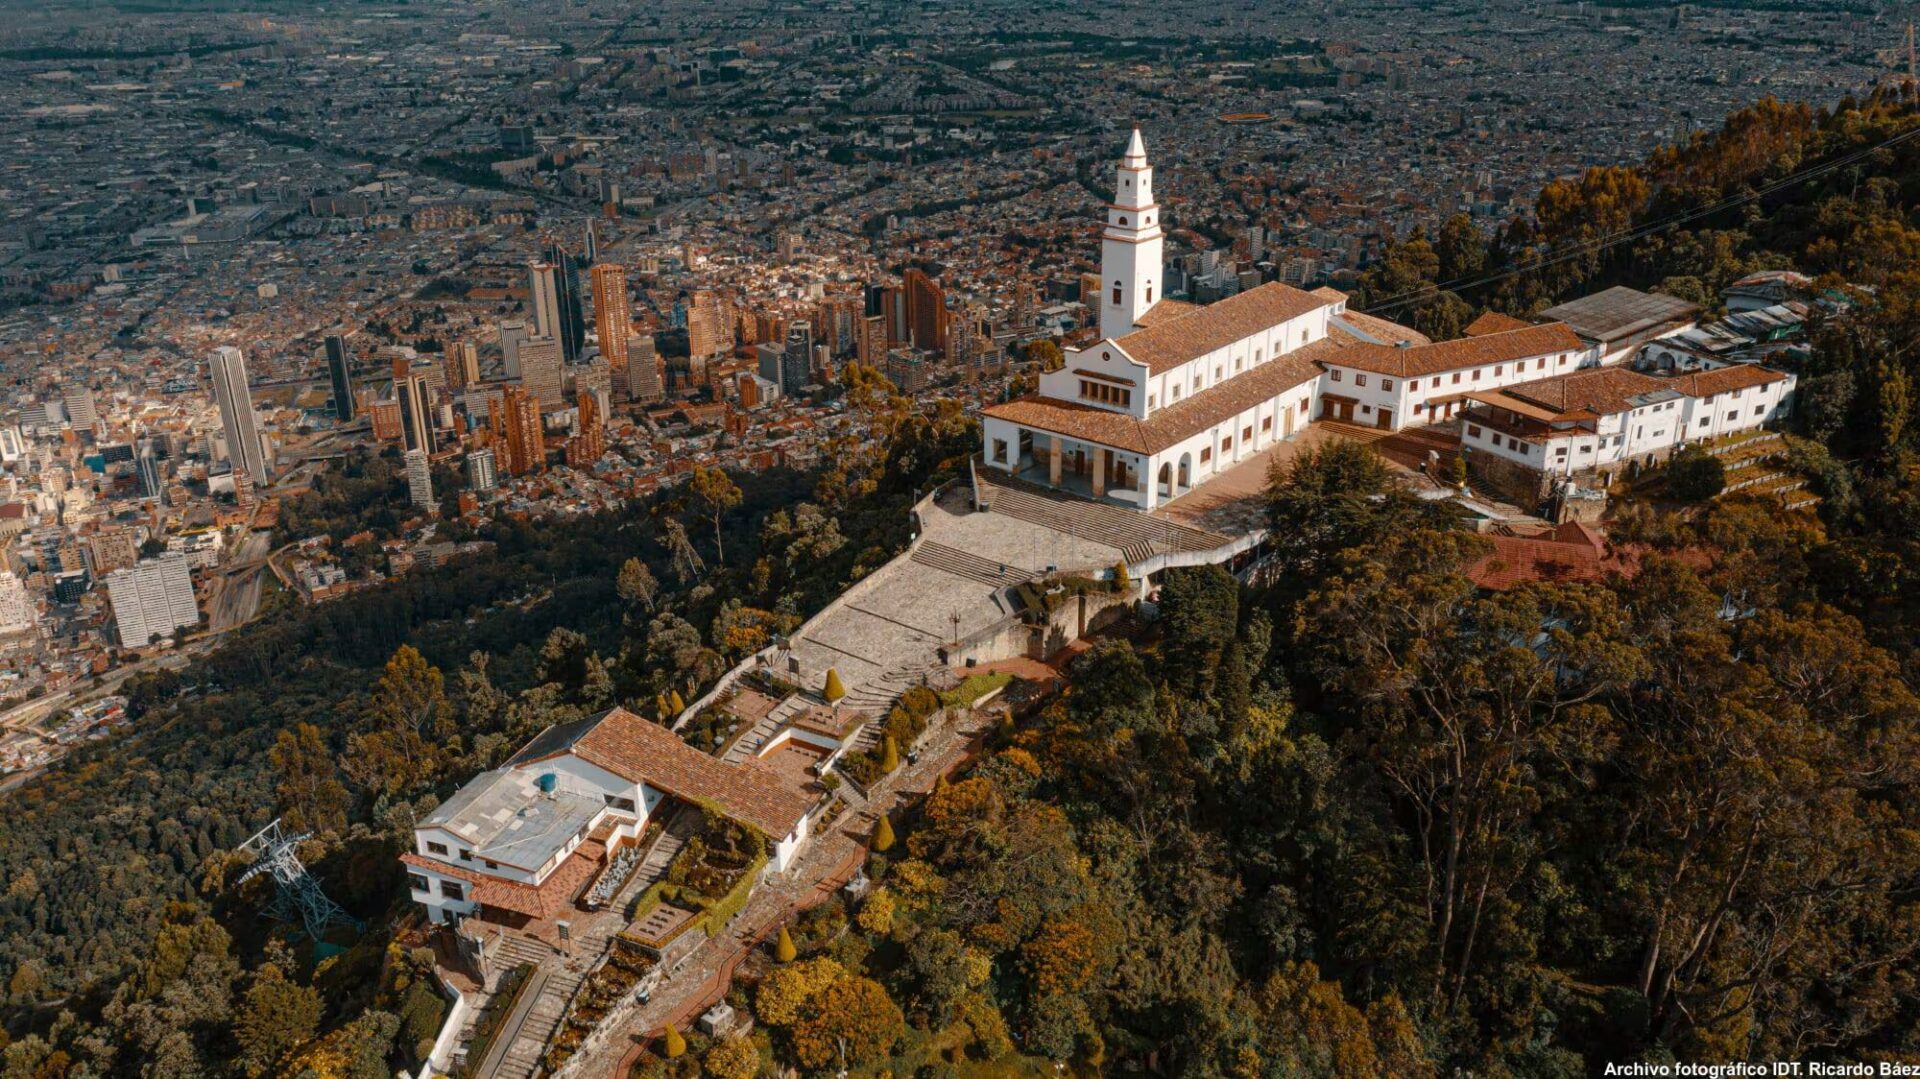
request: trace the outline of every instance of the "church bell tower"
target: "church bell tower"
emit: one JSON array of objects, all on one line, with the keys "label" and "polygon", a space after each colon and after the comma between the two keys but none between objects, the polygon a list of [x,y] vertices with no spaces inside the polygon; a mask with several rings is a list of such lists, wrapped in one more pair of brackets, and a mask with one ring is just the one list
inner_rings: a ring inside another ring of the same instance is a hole
[{"label": "church bell tower", "polygon": [[1102,294],[1099,298],[1100,332],[1103,338],[1116,338],[1131,332],[1138,320],[1157,302],[1160,292],[1163,235],[1159,226],[1160,212],[1152,197],[1152,173],[1139,129],[1135,127],[1116,172],[1113,203],[1109,204],[1102,242]]}]

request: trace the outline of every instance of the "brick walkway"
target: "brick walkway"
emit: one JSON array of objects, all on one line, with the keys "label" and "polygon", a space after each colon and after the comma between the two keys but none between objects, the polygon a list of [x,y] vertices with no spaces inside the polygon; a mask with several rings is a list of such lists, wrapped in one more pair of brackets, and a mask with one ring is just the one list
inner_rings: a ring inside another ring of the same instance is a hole
[{"label": "brick walkway", "polygon": [[865,860],[866,842],[880,814],[930,791],[940,776],[951,772],[977,753],[994,720],[991,712],[973,715],[927,734],[917,763],[905,764],[875,784],[863,809],[850,809],[824,834],[814,836],[790,870],[760,884],[741,913],[720,934],[703,945],[680,973],[659,987],[651,998],[607,1044],[606,1061],[591,1060],[583,1074],[613,1079],[623,1079],[646,1043],[672,1025],[685,1029],[705,1010],[724,997],[736,967],[761,943],[799,912],[825,900],[855,875]]}]

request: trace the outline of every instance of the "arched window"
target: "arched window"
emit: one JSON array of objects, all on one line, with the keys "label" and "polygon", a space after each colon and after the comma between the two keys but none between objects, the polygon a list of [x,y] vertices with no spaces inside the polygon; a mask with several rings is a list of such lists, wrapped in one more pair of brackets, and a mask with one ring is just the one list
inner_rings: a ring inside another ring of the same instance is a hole
[{"label": "arched window", "polygon": [[1126,217],[1123,216],[1118,218],[1118,225],[1124,226],[1128,224],[1128,221]]},{"label": "arched window", "polygon": [[1120,285],[1116,284],[1112,291],[1112,304],[1117,306],[1122,303],[1122,289]]},{"label": "arched window", "polygon": [[1153,288],[1151,284],[1148,284],[1146,288],[1145,299],[1147,304],[1151,305],[1154,302],[1153,297]]}]

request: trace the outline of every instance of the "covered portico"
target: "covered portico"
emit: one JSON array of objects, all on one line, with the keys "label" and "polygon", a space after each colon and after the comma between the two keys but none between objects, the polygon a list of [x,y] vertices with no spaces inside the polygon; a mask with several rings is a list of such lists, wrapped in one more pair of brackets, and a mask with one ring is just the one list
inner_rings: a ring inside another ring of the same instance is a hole
[{"label": "covered portico", "polygon": [[1149,510],[1173,495],[1146,482],[1158,467],[1157,459],[1138,451],[1034,425],[989,418],[988,423],[985,463],[1029,482],[1042,484],[1082,496]]}]

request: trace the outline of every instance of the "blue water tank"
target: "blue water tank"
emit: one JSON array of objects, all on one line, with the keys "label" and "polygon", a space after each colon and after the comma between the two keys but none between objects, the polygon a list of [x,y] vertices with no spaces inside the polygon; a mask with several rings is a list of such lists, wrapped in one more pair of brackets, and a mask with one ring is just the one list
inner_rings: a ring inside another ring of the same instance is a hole
[{"label": "blue water tank", "polygon": [[539,776],[536,782],[539,790],[545,793],[552,793],[556,787],[557,778],[555,774],[551,773],[546,773]]}]

